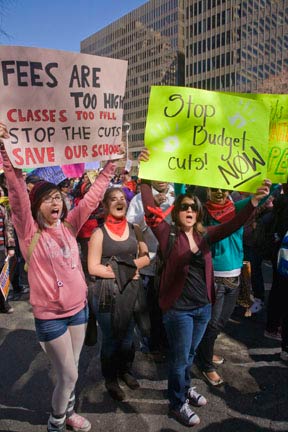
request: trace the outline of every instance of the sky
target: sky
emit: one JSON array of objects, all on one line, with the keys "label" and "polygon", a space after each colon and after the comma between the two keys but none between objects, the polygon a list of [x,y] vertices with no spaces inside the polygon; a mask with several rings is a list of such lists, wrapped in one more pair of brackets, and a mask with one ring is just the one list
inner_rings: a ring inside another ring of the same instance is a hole
[{"label": "sky", "polygon": [[0,0],[0,28],[9,35],[0,34],[0,45],[7,45],[24,46],[56,49],[69,51],[80,52],[80,42],[87,37],[91,35],[107,25],[145,3],[145,0],[32,0]]}]

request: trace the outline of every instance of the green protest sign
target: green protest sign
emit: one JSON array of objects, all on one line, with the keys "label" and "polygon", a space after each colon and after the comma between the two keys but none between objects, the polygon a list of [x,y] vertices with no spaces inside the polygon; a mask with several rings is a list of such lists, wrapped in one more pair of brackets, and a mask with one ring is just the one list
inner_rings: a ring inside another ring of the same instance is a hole
[{"label": "green protest sign", "polygon": [[250,100],[247,104],[247,99],[218,92],[213,92],[191,88],[162,86],[153,86],[151,90],[145,134],[145,144],[151,154],[149,162],[141,163],[139,175],[142,178],[206,186],[216,186],[226,189],[233,189],[245,191],[255,191],[257,187],[266,176],[269,123],[269,111],[263,103],[256,100]]},{"label": "green protest sign", "polygon": [[270,113],[269,144],[268,142],[267,171],[267,177],[274,183],[287,183],[288,165],[288,94],[245,94],[235,93],[239,96],[260,101],[269,109]]}]

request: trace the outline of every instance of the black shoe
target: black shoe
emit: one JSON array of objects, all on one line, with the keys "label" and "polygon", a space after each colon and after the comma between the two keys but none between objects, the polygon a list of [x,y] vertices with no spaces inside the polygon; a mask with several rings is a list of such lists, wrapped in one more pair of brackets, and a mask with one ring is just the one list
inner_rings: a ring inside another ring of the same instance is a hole
[{"label": "black shoe", "polygon": [[139,383],[134,376],[129,373],[125,373],[120,376],[120,377],[126,384],[127,386],[133,390],[139,389],[140,385]]},{"label": "black shoe", "polygon": [[119,401],[123,401],[125,398],[125,394],[123,390],[120,387],[116,379],[114,380],[106,380],[105,382],[105,386],[108,392],[113,399]]},{"label": "black shoe", "polygon": [[14,308],[7,302],[6,302],[4,307],[0,308],[0,313],[12,314],[14,312]]}]

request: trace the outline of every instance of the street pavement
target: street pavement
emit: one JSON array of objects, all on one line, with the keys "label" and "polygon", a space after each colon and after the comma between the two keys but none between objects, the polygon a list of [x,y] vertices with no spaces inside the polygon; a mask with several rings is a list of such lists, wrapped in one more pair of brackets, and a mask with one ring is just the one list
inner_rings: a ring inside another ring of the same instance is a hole
[{"label": "street pavement", "polygon": [[[197,367],[193,366],[193,383],[199,392],[207,396],[208,404],[204,407],[195,409],[202,420],[200,424],[192,430],[204,432],[273,432],[288,431],[288,365],[279,359],[280,342],[264,338],[265,311],[248,318],[243,317],[243,310],[238,307],[223,334],[217,339],[216,352],[225,356],[226,362],[218,368],[226,383],[219,388],[212,388],[201,379],[201,375]],[[20,300],[11,302],[16,312],[10,315],[0,314],[0,432],[45,432],[49,414],[51,397],[53,386],[53,372],[36,339],[32,314],[28,301]],[[134,366],[135,374],[141,385],[140,389],[133,391],[121,383],[127,396],[125,402],[115,402],[109,396],[105,388],[100,369],[99,343],[94,347],[84,347],[81,355],[77,388],[78,402],[77,411],[84,414],[92,423],[91,432],[181,432],[189,429],[167,416],[168,406],[166,391],[167,363],[154,363],[147,355],[137,351]]]}]

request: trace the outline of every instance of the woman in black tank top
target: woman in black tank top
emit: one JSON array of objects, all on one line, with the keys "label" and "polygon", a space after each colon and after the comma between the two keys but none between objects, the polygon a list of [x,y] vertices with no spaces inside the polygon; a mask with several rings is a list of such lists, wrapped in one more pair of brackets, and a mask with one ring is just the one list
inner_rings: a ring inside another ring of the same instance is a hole
[{"label": "woman in black tank top", "polygon": [[[124,192],[121,188],[111,188],[106,191],[103,199],[103,203],[106,214],[104,226],[95,230],[90,239],[88,254],[88,269],[90,274],[97,277],[96,285],[93,290],[92,306],[102,332],[101,363],[102,373],[105,379],[105,385],[110,395],[117,400],[124,400],[125,394],[118,384],[118,376],[131,388],[135,389],[139,387],[139,383],[132,375],[131,368],[135,353],[133,342],[134,327],[133,312],[140,281],[139,270],[149,264],[150,260],[147,247],[142,237],[142,233],[138,226],[129,224],[126,219],[127,204]],[[118,329],[123,327],[123,321],[125,330],[121,333]]]}]

